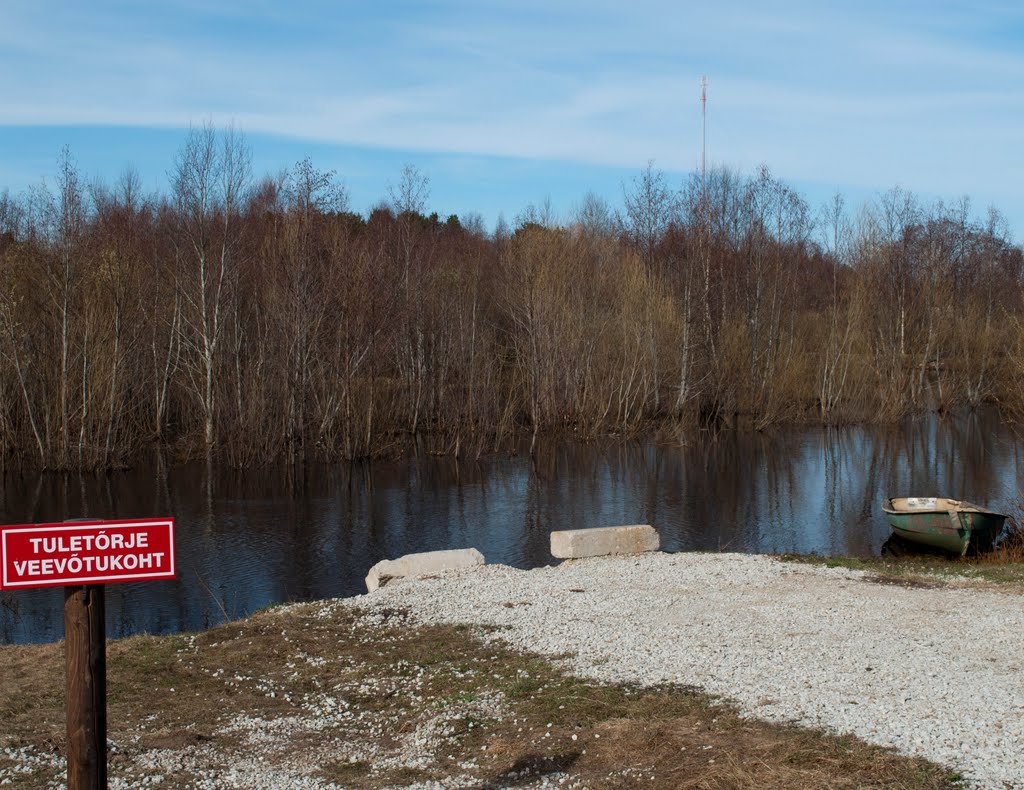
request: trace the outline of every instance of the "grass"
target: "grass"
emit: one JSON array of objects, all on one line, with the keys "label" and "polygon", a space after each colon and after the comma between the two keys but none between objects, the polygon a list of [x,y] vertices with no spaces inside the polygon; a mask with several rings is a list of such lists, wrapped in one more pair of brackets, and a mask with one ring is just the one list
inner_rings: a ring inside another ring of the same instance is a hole
[{"label": "grass", "polygon": [[779,560],[864,571],[875,581],[894,583],[898,582],[918,586],[938,586],[950,584],[999,585],[1007,591],[1024,592],[1024,548],[1019,544],[1013,544],[976,557],[947,557],[935,554],[923,554],[919,556],[859,558],[855,557],[787,554],[778,556]]},{"label": "grass", "polygon": [[[163,775],[162,787],[193,787],[200,778],[255,787],[271,778],[286,786],[307,777],[347,787],[379,788],[431,781],[477,787],[514,787],[546,774],[569,773],[569,785],[591,788],[950,788],[958,779],[940,766],[845,737],[739,717],[731,707],[692,689],[674,687],[644,688],[598,684],[569,675],[551,660],[511,651],[487,639],[487,630],[468,627],[413,627],[400,610],[364,615],[340,605],[319,603],[279,608],[196,635],[133,637],[108,644],[110,778],[135,787],[147,776]],[[0,647],[0,777],[24,788],[46,788],[61,779],[64,741],[62,645]]]}]

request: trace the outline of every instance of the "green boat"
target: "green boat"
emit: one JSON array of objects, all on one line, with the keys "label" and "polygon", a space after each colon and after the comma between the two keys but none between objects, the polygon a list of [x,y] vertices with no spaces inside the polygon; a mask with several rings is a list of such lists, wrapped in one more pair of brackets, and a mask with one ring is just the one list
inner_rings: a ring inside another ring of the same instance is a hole
[{"label": "green boat", "polygon": [[989,550],[1002,529],[1006,516],[963,501],[939,497],[906,497],[886,499],[883,505],[883,509],[895,534],[907,541],[931,547],[962,556],[970,550],[976,552]]}]

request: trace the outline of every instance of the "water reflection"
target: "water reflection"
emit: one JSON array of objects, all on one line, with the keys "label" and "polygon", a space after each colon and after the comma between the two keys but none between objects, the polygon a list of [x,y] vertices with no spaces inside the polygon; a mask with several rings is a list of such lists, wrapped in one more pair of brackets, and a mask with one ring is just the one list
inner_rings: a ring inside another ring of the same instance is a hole
[{"label": "water reflection", "polygon": [[[201,464],[170,468],[159,458],[152,465],[109,476],[6,475],[0,488],[0,523],[56,521],[81,517],[129,517],[173,515],[177,521],[179,580],[115,585],[107,593],[109,635],[199,629],[275,602],[361,593],[366,570],[379,559],[432,549],[475,546],[491,561],[527,568],[549,563],[549,531],[628,523],[651,523],[659,530],[665,549],[876,555],[889,532],[879,502],[888,495],[950,495],[1006,511],[1016,500],[1022,445],[992,411],[950,418],[933,417],[891,428],[794,429],[768,434],[727,434],[713,441],[690,437],[684,445],[660,445],[651,440],[606,445],[554,443],[539,446],[536,456],[503,457],[476,462],[421,456],[395,463],[343,465],[313,469],[299,481],[279,470],[212,470]],[[0,642],[47,641],[62,636],[62,590],[52,589],[0,594]]]}]

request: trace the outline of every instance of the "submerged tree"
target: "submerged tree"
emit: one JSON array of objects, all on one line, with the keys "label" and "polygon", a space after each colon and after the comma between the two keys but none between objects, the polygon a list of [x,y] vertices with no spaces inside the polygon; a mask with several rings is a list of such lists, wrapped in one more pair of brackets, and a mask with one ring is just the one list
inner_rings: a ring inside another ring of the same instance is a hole
[{"label": "submerged tree", "polygon": [[182,298],[180,333],[182,338],[188,383],[202,412],[204,445],[209,453],[216,441],[216,394],[221,364],[220,351],[226,325],[230,317],[242,255],[242,213],[251,176],[251,153],[241,134],[231,127],[218,133],[211,124],[191,129],[177,155],[173,172],[174,240],[176,269],[175,290]]},{"label": "submerged tree", "polygon": [[342,180],[308,160],[253,185],[248,147],[237,131],[191,128],[173,164],[169,195],[142,195],[138,177],[129,171],[114,186],[84,185],[69,151],[62,152],[57,182],[22,195],[0,194],[0,454],[4,459],[61,469],[120,466],[150,447],[170,447],[181,458],[218,455],[236,465],[392,455],[411,449],[474,456],[552,431],[580,437],[631,433],[668,420],[680,429],[764,428],[783,421],[895,419],[918,410],[995,402],[1024,414],[1024,327],[1021,320],[1024,259],[998,214],[976,219],[967,203],[923,205],[912,194],[894,189],[851,217],[839,196],[813,217],[803,198],[765,168],[749,177],[723,168],[675,187],[651,164],[627,185],[619,212],[590,194],[567,224],[545,203],[488,232],[479,217],[431,214],[427,176],[408,166],[384,202],[364,216],[351,212]]}]

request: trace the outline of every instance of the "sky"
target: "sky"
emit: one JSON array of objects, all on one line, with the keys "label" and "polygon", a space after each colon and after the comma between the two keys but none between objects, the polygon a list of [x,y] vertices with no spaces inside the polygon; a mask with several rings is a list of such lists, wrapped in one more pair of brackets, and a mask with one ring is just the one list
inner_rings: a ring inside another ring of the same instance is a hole
[{"label": "sky", "polygon": [[0,0],[0,188],[16,192],[54,177],[59,150],[67,144],[84,175],[113,182],[130,163],[153,191],[166,191],[173,159],[190,125],[233,123],[247,135],[257,174],[274,174],[308,156],[320,170],[334,170],[349,191],[352,210],[366,212],[398,184],[403,166],[411,164],[430,179],[429,210],[513,221],[528,205],[549,202],[557,217],[568,218],[589,190],[619,207],[624,190],[650,161],[676,186],[699,167],[701,147],[700,77],[708,75],[706,162],[752,174],[763,163],[816,206],[840,190],[853,210],[896,185],[916,193],[926,203],[969,196],[978,217],[993,205],[1005,215],[1016,242],[1024,238],[1024,6],[1016,0],[857,0],[790,0],[691,2],[576,0],[317,1],[217,0],[112,1]]}]

